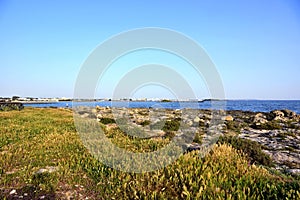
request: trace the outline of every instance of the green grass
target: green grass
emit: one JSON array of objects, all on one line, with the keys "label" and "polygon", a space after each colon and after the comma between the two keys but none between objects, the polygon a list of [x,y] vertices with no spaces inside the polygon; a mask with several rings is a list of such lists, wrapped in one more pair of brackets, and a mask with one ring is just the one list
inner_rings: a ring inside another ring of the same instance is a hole
[{"label": "green grass", "polygon": [[[93,157],[83,145],[76,131],[73,121],[73,113],[65,109],[52,109],[26,108],[21,111],[0,112],[0,199],[11,198],[10,191],[16,189],[19,196],[25,193],[32,199],[37,199],[41,196],[51,199],[67,199],[71,197],[75,199],[83,199],[87,197],[91,199],[215,199],[300,199],[299,179],[279,174],[273,174],[261,167],[254,165],[249,165],[246,155],[226,144],[215,146],[209,154],[202,159],[196,151],[182,155],[178,160],[171,165],[157,171],[138,174],[121,172],[106,166]],[[161,139],[141,139],[126,135],[119,128],[104,131],[106,136],[114,143],[120,147],[132,152],[148,152],[159,149],[169,143],[169,138]],[[38,169],[54,166],[57,170],[51,173],[35,174]]]}]

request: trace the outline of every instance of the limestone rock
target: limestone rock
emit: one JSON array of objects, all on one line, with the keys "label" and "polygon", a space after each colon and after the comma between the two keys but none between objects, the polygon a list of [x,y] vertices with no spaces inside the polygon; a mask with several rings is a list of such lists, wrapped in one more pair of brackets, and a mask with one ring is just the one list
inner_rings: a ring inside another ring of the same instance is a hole
[{"label": "limestone rock", "polygon": [[284,116],[290,118],[294,118],[296,115],[296,113],[290,110],[284,109],[286,110],[281,110],[282,113],[284,113]]},{"label": "limestone rock", "polygon": [[191,152],[194,151],[202,149],[201,148],[201,146],[197,143],[193,143],[188,145],[187,146],[187,152]]},{"label": "limestone rock", "polygon": [[199,123],[200,122],[200,118],[197,116],[196,116],[193,121],[196,123]]},{"label": "limestone rock", "polygon": [[12,190],[11,190],[9,194],[12,195],[16,193],[16,190],[14,189]]},{"label": "limestone rock", "polygon": [[223,116],[222,120],[229,121],[233,121],[235,119],[230,115],[228,115],[224,117]]},{"label": "limestone rock", "polygon": [[47,166],[46,168],[42,168],[35,172],[35,174],[40,174],[48,172],[48,173],[52,173],[58,170],[58,168],[53,166]]},{"label": "limestone rock", "polygon": [[192,126],[193,124],[194,123],[190,120],[187,120],[186,123],[188,126]]},{"label": "limestone rock", "polygon": [[266,123],[267,122],[269,121],[267,120],[265,115],[261,113],[259,113],[254,116],[253,123],[257,124],[257,125]]},{"label": "limestone rock", "polygon": [[96,117],[98,118],[96,119],[99,119],[103,118],[103,115],[99,113],[99,115],[98,113]]},{"label": "limestone rock", "polygon": [[273,120],[286,121],[285,116],[283,112],[278,110],[274,110],[274,111],[269,112],[274,115],[274,116]]}]

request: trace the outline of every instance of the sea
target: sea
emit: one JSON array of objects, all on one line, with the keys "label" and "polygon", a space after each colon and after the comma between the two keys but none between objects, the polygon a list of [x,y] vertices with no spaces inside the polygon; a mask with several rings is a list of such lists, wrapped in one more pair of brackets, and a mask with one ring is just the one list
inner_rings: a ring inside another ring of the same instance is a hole
[{"label": "sea", "polygon": [[77,102],[67,101],[63,101],[48,103],[24,103],[24,107],[52,107],[71,108],[75,106],[88,106],[93,107],[97,106],[107,107],[105,106],[114,107],[142,108],[150,108],[179,109],[187,108],[198,109],[212,109],[233,110],[237,110],[259,112],[269,112],[273,110],[281,110],[288,109],[300,114],[300,100],[231,100],[221,101],[216,101],[174,101],[170,102],[150,101],[85,101]]}]

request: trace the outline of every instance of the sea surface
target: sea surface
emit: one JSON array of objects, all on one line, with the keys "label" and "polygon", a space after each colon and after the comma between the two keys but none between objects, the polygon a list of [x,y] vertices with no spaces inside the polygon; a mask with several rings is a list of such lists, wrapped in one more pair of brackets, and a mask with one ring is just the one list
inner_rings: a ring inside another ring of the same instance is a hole
[{"label": "sea surface", "polygon": [[118,101],[80,102],[75,102],[65,101],[50,103],[40,103],[36,104],[34,103],[26,104],[25,102],[24,106],[29,107],[63,107],[84,106],[88,106],[95,107],[96,105],[101,106],[119,107],[140,108],[146,108],[153,107],[157,108],[176,109],[190,108],[197,109],[213,109],[234,110],[238,110],[260,112],[269,112],[273,110],[279,110],[288,109],[300,114],[300,100],[227,100],[225,101],[215,101],[193,102],[170,102],[148,101]]}]

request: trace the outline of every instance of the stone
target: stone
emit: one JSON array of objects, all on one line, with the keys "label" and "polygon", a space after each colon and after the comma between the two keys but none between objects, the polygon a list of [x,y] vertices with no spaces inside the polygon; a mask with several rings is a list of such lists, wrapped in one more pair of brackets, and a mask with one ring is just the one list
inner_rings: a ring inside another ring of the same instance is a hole
[{"label": "stone", "polygon": [[288,169],[287,171],[293,174],[299,174],[300,176],[300,169]]},{"label": "stone", "polygon": [[267,122],[269,121],[267,120],[265,115],[261,113],[259,113],[254,116],[253,123],[257,124],[257,125],[266,123]]},{"label": "stone", "polygon": [[11,190],[9,194],[11,195],[16,194],[16,190],[14,189],[12,190]]},{"label": "stone", "polygon": [[211,120],[212,119],[212,115],[206,114],[202,114],[204,115],[200,116],[201,118]]},{"label": "stone", "polygon": [[137,124],[140,124],[145,121],[144,120],[143,118],[138,118],[136,121]]},{"label": "stone", "polygon": [[224,120],[227,121],[233,121],[235,119],[230,115],[228,115],[224,117]]},{"label": "stone", "polygon": [[286,121],[285,116],[283,112],[278,110],[273,110],[275,111],[271,111],[271,115],[272,113],[275,117],[274,116],[273,120]]},{"label": "stone", "polygon": [[204,119],[200,119],[199,122],[199,126],[205,126],[206,125],[206,121]]},{"label": "stone", "polygon": [[194,123],[190,120],[187,120],[186,123],[188,126],[192,126],[193,124]]},{"label": "stone", "polygon": [[185,151],[190,152],[198,150],[201,150],[201,146],[197,143],[194,143],[187,145],[187,150]]},{"label": "stone", "polygon": [[97,111],[100,111],[101,109],[101,107],[97,105],[96,108]]},{"label": "stone", "polygon": [[[189,151],[199,150],[203,151],[203,146],[210,146],[213,140],[214,142],[218,135],[222,135],[226,130],[226,125],[223,120],[230,121],[234,120],[237,124],[241,124],[240,132],[237,131],[238,137],[251,140],[257,142],[267,148],[262,150],[273,158],[275,165],[275,169],[288,170],[295,174],[300,165],[300,122],[294,120],[288,123],[284,121],[280,121],[281,129],[257,129],[254,125],[269,122],[273,123],[272,120],[276,117],[289,120],[293,118],[298,119],[300,116],[289,110],[277,110],[267,113],[256,113],[248,111],[230,111],[223,115],[217,112],[213,112],[210,110],[201,110],[197,111],[188,109],[180,110],[153,108],[147,110],[143,108],[110,108],[100,107],[98,114],[94,114],[98,119],[105,118],[124,118],[128,119],[128,126],[142,130],[143,134],[143,138],[151,138],[156,140],[160,140],[166,137],[165,131],[161,130],[165,122],[179,117],[183,123],[181,128],[176,132],[174,132],[174,139]],[[201,147],[196,143],[192,143],[194,137],[189,135],[198,131],[203,134]],[[138,124],[146,120],[150,120],[152,125],[158,123],[162,123],[161,128],[157,129],[153,129],[148,126],[144,127]],[[106,130],[117,128],[119,124],[106,124]],[[90,111],[90,110],[81,109],[81,115]],[[216,119],[214,114],[218,115]],[[288,167],[285,163],[289,163]],[[213,121],[210,121],[213,117]]]},{"label": "stone", "polygon": [[46,168],[42,168],[35,172],[35,174],[40,174],[48,172],[48,173],[52,173],[56,171],[57,171],[57,167],[51,166],[47,166]]},{"label": "stone", "polygon": [[89,113],[85,113],[79,116],[83,118],[87,118],[91,115]]},{"label": "stone", "polygon": [[[286,133],[291,133],[291,130],[258,130],[249,128],[248,130],[242,129],[238,137],[251,140],[257,142],[267,148],[262,151],[270,155],[276,165],[276,169],[281,169],[279,170],[288,169],[292,173],[296,173],[300,165],[300,138],[288,136]],[[286,166],[287,163],[293,164],[292,165]],[[284,138],[281,136],[283,134]],[[291,150],[288,149],[293,149]]]},{"label": "stone", "polygon": [[294,118],[296,115],[296,113],[290,110],[284,109],[286,110],[281,110],[282,113],[284,113],[284,116],[290,118]]},{"label": "stone", "polygon": [[193,121],[196,123],[199,123],[200,122],[200,118],[197,116],[196,116]]},{"label": "stone", "polygon": [[99,113],[98,115],[97,113],[97,117],[96,115],[97,119],[103,118],[103,115]]}]

